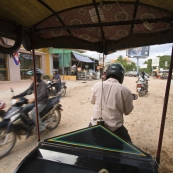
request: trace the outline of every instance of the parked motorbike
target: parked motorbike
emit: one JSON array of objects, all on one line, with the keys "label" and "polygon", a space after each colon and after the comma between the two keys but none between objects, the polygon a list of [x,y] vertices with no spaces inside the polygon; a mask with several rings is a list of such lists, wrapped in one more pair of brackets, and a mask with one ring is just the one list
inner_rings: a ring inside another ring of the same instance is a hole
[{"label": "parked motorbike", "polygon": [[64,97],[66,93],[67,85],[66,87],[66,82],[62,82],[61,85],[61,89],[58,93],[57,91],[55,87],[55,83],[52,81],[47,81],[48,86],[49,96],[55,96],[59,93],[61,96],[62,97]]},{"label": "parked motorbike", "polygon": [[160,74],[160,79],[168,79],[168,74],[162,74],[161,76]]},{"label": "parked motorbike", "polygon": [[148,85],[148,81],[139,81],[141,80],[137,81],[136,89],[138,93],[139,97],[146,95],[147,91],[148,93],[147,89],[144,84],[146,82]]},{"label": "parked motorbike", "polygon": [[[11,102],[12,106],[7,110],[3,119],[0,123],[0,158],[1,158],[7,155],[13,148],[16,142],[16,136],[19,136],[19,139],[22,135],[26,135],[28,137],[30,136],[34,128],[33,124],[34,124],[29,117],[22,112],[23,108],[22,106],[23,104],[27,104],[27,99],[24,97],[23,97],[16,99],[12,99]],[[40,113],[41,120],[45,123],[47,131],[48,130],[52,130],[56,128],[60,122],[61,118],[61,110],[62,112],[60,101],[60,94],[56,97],[50,98],[47,105],[44,110]],[[27,120],[29,119],[30,121]]]}]

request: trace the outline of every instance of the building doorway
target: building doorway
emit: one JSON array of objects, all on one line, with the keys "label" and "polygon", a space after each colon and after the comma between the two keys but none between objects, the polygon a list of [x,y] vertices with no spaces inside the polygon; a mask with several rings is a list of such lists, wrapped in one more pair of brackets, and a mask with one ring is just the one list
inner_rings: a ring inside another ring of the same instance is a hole
[{"label": "building doorway", "polygon": [[59,67],[59,60],[58,56],[53,56],[53,69],[58,69]]}]

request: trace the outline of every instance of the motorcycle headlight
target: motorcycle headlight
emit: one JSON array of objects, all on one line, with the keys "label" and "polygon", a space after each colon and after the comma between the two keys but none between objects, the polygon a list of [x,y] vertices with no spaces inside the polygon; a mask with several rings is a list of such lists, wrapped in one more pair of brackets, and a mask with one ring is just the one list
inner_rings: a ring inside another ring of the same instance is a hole
[{"label": "motorcycle headlight", "polygon": [[15,105],[16,104],[18,100],[16,99],[12,99],[11,101],[11,105]]},{"label": "motorcycle headlight", "polygon": [[17,119],[20,115],[21,114],[17,114],[13,116],[10,118],[10,121],[12,122]]}]

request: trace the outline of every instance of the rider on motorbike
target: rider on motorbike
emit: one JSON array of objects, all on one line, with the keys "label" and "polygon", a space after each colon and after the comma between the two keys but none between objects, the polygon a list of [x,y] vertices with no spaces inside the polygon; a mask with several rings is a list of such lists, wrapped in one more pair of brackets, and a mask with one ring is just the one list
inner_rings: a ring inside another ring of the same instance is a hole
[{"label": "rider on motorbike", "polygon": [[[36,76],[37,84],[36,82],[37,87],[37,91],[38,109],[38,114],[46,107],[48,98],[47,85],[42,79],[42,74],[43,74],[41,70],[37,68],[36,69]],[[27,113],[31,111],[31,114],[33,122],[36,123],[36,114],[35,101],[34,99],[30,99],[29,101],[28,99],[28,104],[24,106],[23,111],[27,116],[29,114]],[[28,89],[18,95],[17,95],[13,97],[14,99],[17,98],[26,96],[28,93],[28,91],[32,90],[33,92],[34,88],[34,82],[32,82],[32,83]],[[40,134],[46,129],[45,125],[42,121],[39,115],[38,120],[39,118],[39,124]],[[34,71],[32,68],[31,70],[27,72],[27,75],[31,76],[31,80],[34,81]],[[32,125],[32,121],[30,121],[30,125]]]},{"label": "rider on motorbike", "polygon": [[52,81],[53,81],[55,85],[54,84],[55,87],[57,92],[60,92],[61,88],[61,78],[59,74],[58,75],[58,71],[59,70],[55,69],[53,71],[53,76]]},{"label": "rider on motorbike", "polygon": [[143,83],[145,87],[147,92],[148,92],[148,80],[149,80],[146,74],[144,73],[146,72],[141,72],[141,75],[139,76],[138,81],[143,82]]}]

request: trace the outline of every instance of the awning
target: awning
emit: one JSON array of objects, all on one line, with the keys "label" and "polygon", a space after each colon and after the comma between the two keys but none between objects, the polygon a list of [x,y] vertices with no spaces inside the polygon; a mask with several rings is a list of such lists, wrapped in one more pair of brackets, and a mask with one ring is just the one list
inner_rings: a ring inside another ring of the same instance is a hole
[{"label": "awning", "polygon": [[82,62],[93,63],[94,63],[91,59],[86,56],[85,56],[72,52],[76,59]]}]

